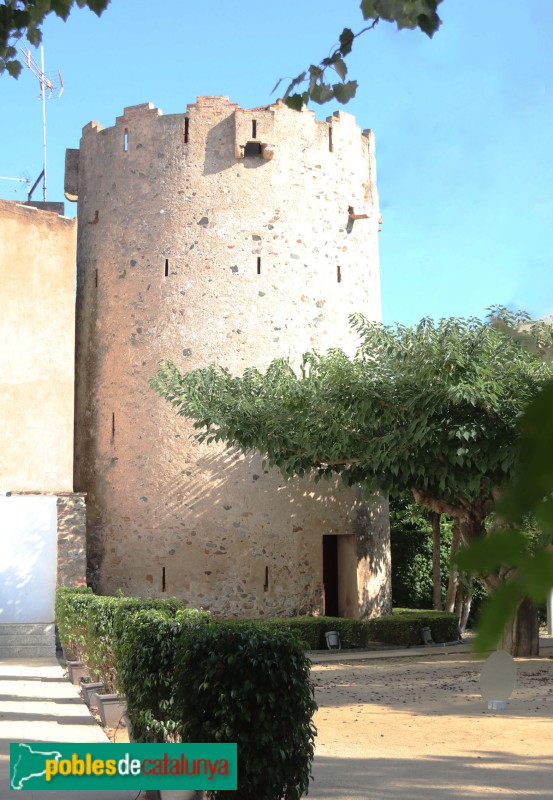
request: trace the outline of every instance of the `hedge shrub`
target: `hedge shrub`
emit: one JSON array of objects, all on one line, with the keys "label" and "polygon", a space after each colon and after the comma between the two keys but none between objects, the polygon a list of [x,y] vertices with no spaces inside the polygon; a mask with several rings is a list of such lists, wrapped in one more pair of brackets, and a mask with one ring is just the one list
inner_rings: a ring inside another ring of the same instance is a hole
[{"label": "hedge shrub", "polygon": [[89,606],[89,615],[87,625],[87,649],[86,660],[92,679],[103,683],[106,693],[116,693],[116,672],[114,650],[114,621],[116,613],[121,604],[121,599],[117,597],[101,596],[95,596]]},{"label": "hedge shrub", "polygon": [[373,619],[365,621],[369,639],[379,643],[409,646],[423,644],[422,627],[430,627],[433,639],[436,643],[456,641],[459,637],[458,630],[458,616],[446,612],[403,609],[395,609],[393,615]]},{"label": "hedge shrub", "polygon": [[324,617],[316,617],[300,616],[302,617],[278,618],[240,619],[225,620],[226,624],[238,626],[256,626],[263,630],[276,633],[292,634],[301,642],[304,649],[315,650],[327,646],[323,643],[325,630],[330,629],[324,627]]},{"label": "hedge shrub", "polygon": [[322,625],[322,637],[320,640],[320,649],[327,649],[325,633],[332,630],[336,631],[340,634],[341,646],[345,649],[357,649],[366,647],[370,638],[366,620],[328,617],[321,617]]},{"label": "hedge shrub", "polygon": [[233,797],[237,800],[297,800],[308,791],[316,731],[311,718],[317,708],[309,678],[310,663],[296,635],[253,624],[241,625],[222,622],[193,631],[193,635],[185,635],[178,638],[175,665],[176,706],[180,715],[179,729],[185,742],[238,742],[238,792],[215,791],[210,793],[211,798]]},{"label": "hedge shrub", "polygon": [[118,691],[116,675],[115,658],[114,626],[116,611],[129,614],[139,610],[158,610],[164,614],[172,616],[186,607],[177,598],[117,597],[95,595],[90,588],[72,587],[59,587],[56,593],[56,617],[60,640],[69,657],[83,661],[88,667],[93,679],[102,681],[108,693]]},{"label": "hedge shrub", "polygon": [[278,618],[267,618],[251,620],[234,620],[231,624],[253,624],[267,630],[278,632],[293,633],[302,641],[306,649],[311,650],[327,649],[325,633],[329,631],[339,631],[341,641],[343,649],[354,649],[367,646],[368,632],[366,628],[366,621],[354,619],[338,618],[322,616],[316,617],[302,616],[304,617]]},{"label": "hedge shrub", "polygon": [[95,596],[88,587],[77,587],[61,586],[56,590],[55,613],[60,641],[64,649],[67,660],[85,660],[87,652],[87,623],[89,607]]},{"label": "hedge shrub", "polygon": [[158,743],[180,741],[181,735],[180,715],[176,713],[175,700],[176,683],[175,678],[175,652],[177,639],[184,631],[196,628],[212,621],[211,615],[207,612],[181,607],[177,609],[169,604],[165,607],[152,608],[129,612],[130,604],[122,604],[116,612],[114,621],[115,661],[118,689],[126,697],[128,715],[132,725],[133,738],[137,741]]},{"label": "hedge shrub", "polygon": [[254,625],[264,630],[296,634],[307,650],[327,650],[325,633],[332,630],[339,632],[342,649],[356,649],[365,648],[374,643],[409,646],[422,644],[422,627],[430,626],[434,642],[454,641],[458,639],[458,618],[453,614],[425,610],[395,609],[392,615],[370,620],[361,620],[320,616],[313,617],[273,618],[249,620],[232,620],[231,625]]},{"label": "hedge shrub", "polygon": [[[120,599],[121,603],[121,608],[127,613],[133,613],[137,611],[148,610],[157,610],[163,613],[174,616],[179,611],[187,608],[183,602],[176,598],[129,597],[122,596]],[[190,610],[196,611],[194,608]]]}]

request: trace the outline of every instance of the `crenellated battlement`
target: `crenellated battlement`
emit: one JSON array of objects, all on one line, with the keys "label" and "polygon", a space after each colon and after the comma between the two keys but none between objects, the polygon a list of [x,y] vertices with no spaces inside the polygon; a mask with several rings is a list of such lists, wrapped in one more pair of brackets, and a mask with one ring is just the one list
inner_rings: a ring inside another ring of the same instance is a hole
[{"label": "crenellated battlement", "polygon": [[[82,130],[81,150],[100,149],[96,157],[130,161],[141,150],[139,161],[143,161],[148,148],[158,149],[157,145],[162,139],[166,158],[171,159],[169,151],[189,157],[188,161],[199,165],[212,159],[217,160],[224,156],[239,160],[258,159],[262,161],[309,158],[319,149],[318,161],[328,153],[346,156],[361,145],[367,148],[367,155],[372,157],[373,144],[369,131],[362,131],[352,115],[339,111],[335,112],[324,121],[317,120],[312,110],[306,109],[301,112],[291,110],[280,100],[273,104],[245,110],[225,96],[199,96],[195,103],[188,103],[186,113],[166,115],[150,102],[127,107],[112,127],[105,127],[96,121],[88,123]],[[73,151],[70,168],[66,174],[66,196],[73,201],[78,195],[78,186],[74,183],[78,170],[79,151]],[[101,143],[95,141],[99,136]]]},{"label": "crenellated battlement", "polygon": [[228,96],[198,96],[196,102],[187,104],[187,113],[192,113],[196,110],[217,108],[215,109],[228,108],[238,108],[239,104],[229,100]]},{"label": "crenellated battlement", "polygon": [[[291,115],[295,119],[310,119],[314,126],[326,126],[334,124],[342,124],[356,129],[359,135],[366,136],[367,132],[358,126],[353,115],[339,110],[335,111],[323,121],[316,119],[314,111],[309,108],[305,108],[300,112],[292,110],[280,99],[274,103],[249,109],[241,109],[238,103],[230,101],[227,96],[198,96],[196,102],[187,104],[187,109],[185,113],[169,116],[179,116],[183,118],[197,116],[208,115],[214,112],[218,114],[235,114],[236,118],[248,120],[258,118],[273,118],[276,113]],[[122,115],[117,117],[115,127],[137,120],[154,119],[165,116],[163,111],[150,102],[125,107]],[[109,130],[96,121],[92,121],[83,127],[83,132]]]},{"label": "crenellated battlement", "polygon": [[141,104],[133,106],[125,107],[122,116],[116,118],[116,125],[126,124],[130,122],[144,117],[155,118],[163,115],[163,111],[156,107],[150,102]]}]

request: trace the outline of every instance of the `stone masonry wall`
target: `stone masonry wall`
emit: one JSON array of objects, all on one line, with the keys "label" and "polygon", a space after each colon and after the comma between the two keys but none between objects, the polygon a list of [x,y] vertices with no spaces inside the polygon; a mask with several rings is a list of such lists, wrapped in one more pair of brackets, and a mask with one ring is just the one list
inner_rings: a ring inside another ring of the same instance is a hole
[{"label": "stone masonry wall", "polygon": [[[295,113],[281,104],[245,111],[225,98],[200,98],[182,114],[164,116],[149,104],[127,108],[111,129],[92,122],[84,128],[79,151],[67,152],[66,197],[78,200],[77,362],[75,488],[87,493],[89,577],[98,590],[148,595],[173,595],[222,615],[264,615],[323,611],[323,534],[353,534],[363,539],[371,512],[355,490],[307,479],[284,482],[277,471],[265,471],[260,458],[194,442],[192,425],[150,390],[148,382],[160,359],[171,356],[184,370],[219,362],[237,374],[250,365],[265,368],[274,357],[289,357],[296,366],[305,349],[339,347],[351,352],[355,347],[347,316],[355,310],[379,320],[378,206],[372,133],[362,133],[351,115],[341,113],[319,123],[311,112]],[[358,600],[346,613],[368,615],[389,604],[386,567],[373,571],[367,547],[359,549],[353,579]],[[388,524],[382,522],[381,539],[385,550]]]},{"label": "stone masonry wall", "polygon": [[86,585],[86,514],[85,495],[78,493],[66,493],[58,495],[57,503],[58,545],[57,578],[57,585],[79,586]]}]

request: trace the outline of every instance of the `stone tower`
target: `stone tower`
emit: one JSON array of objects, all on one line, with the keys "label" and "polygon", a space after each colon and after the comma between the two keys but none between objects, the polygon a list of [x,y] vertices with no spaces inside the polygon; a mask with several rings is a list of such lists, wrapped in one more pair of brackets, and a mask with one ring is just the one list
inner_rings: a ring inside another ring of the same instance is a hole
[{"label": "stone tower", "polygon": [[303,479],[285,483],[278,472],[264,470],[261,460],[191,440],[192,426],[147,386],[160,359],[170,357],[184,369],[219,363],[238,373],[253,365],[264,369],[273,358],[287,356],[296,361],[307,348],[354,347],[347,316],[356,310],[378,320],[380,304],[374,145],[371,131],[361,132],[351,115],[340,113],[320,123],[310,111],[294,112],[281,103],[245,111],[224,97],[201,97],[182,114],[164,115],[150,104],[129,107],[107,130],[94,121],[84,128],[79,150],[68,150],[66,162],[66,198],[78,201],[77,343],[75,489],[87,493],[89,580],[101,591],[177,597],[220,615],[263,615],[328,612],[352,617],[371,615],[389,607],[389,557],[387,523],[382,509],[361,502],[355,489]]}]

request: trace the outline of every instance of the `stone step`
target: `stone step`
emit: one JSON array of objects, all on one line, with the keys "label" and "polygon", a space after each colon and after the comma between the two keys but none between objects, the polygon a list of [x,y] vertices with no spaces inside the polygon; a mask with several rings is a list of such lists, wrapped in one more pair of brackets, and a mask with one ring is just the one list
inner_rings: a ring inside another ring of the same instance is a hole
[{"label": "stone step", "polygon": [[36,635],[28,634],[10,635],[4,634],[0,636],[0,650],[7,646],[55,646],[55,637],[53,633],[48,635]]},{"label": "stone step", "polygon": [[51,657],[55,656],[56,649],[55,644],[55,623],[1,623],[0,628],[0,660]]},{"label": "stone step", "polygon": [[55,630],[55,624],[53,623],[0,623],[0,638],[4,635],[25,635],[29,634],[34,635],[36,634],[41,635],[54,634]]},{"label": "stone step", "polygon": [[39,658],[54,658],[56,653],[54,644],[47,646],[23,645],[6,646],[4,647],[0,645],[0,661],[16,659]]}]

